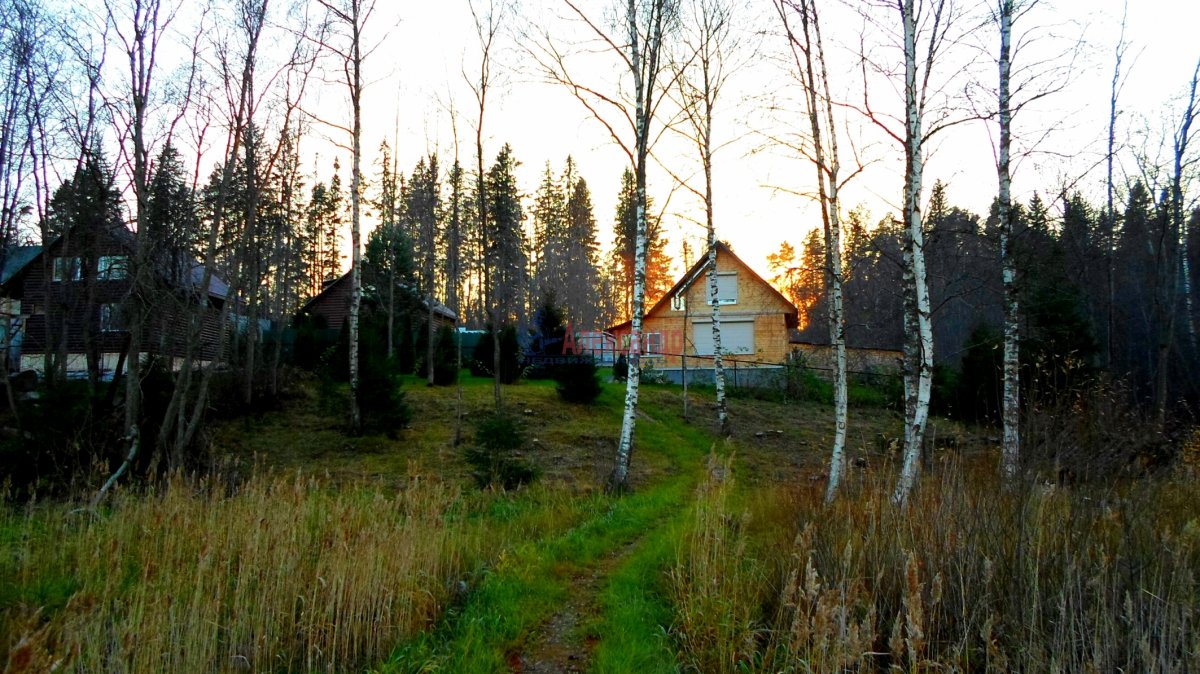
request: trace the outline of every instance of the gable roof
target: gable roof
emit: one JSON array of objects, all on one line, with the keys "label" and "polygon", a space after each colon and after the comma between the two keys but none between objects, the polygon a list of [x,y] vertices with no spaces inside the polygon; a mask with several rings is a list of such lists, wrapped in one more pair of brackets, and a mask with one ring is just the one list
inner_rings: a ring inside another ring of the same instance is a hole
[{"label": "gable roof", "polygon": [[[321,291],[307,300],[300,309],[300,313],[307,311],[316,303],[334,292],[338,292],[350,278],[352,272],[348,271],[335,279],[327,281]],[[456,313],[438,301],[434,300],[433,312],[453,322],[458,322]],[[429,305],[429,298],[422,298],[422,305],[428,309]]]},{"label": "gable roof", "polygon": [[[717,240],[716,245],[718,256],[726,255],[750,273],[750,279],[769,289],[772,295],[780,301],[786,309],[783,313],[790,317],[789,327],[794,326],[799,313],[797,307],[773,286],[765,280],[747,264],[742,260],[723,242]],[[669,304],[670,298],[692,285],[707,268],[708,264],[708,256],[703,254],[693,265],[650,309],[644,312],[643,318],[648,317]],[[632,321],[627,321],[610,327],[609,330],[622,328]]]},{"label": "gable roof", "polygon": [[[59,234],[47,246],[11,246],[6,251],[7,257],[0,278],[0,285],[6,285],[25,270],[45,252],[50,250],[64,238],[64,234]],[[186,259],[178,272],[168,271],[168,264],[157,264],[158,272],[162,280],[170,286],[183,290],[198,290],[202,282],[205,268],[203,264],[192,259]],[[104,228],[103,232],[126,249],[127,253],[133,256],[136,244],[135,234],[125,226]],[[210,278],[207,290],[209,296],[222,300],[228,299],[229,287],[214,271]],[[184,254],[183,258],[191,258]]]},{"label": "gable roof", "polygon": [[37,258],[42,249],[42,246],[14,246],[7,249],[3,263],[3,268],[0,272],[0,284],[4,284],[19,273],[31,262]]}]

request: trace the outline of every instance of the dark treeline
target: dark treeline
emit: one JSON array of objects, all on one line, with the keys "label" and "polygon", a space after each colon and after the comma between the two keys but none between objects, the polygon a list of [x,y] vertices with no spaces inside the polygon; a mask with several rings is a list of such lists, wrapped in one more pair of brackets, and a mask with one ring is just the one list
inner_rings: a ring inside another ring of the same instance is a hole
[{"label": "dark treeline", "polygon": [[[1197,242],[1185,240],[1172,224],[1166,195],[1155,196],[1142,182],[1132,182],[1112,220],[1078,193],[1059,194],[1052,202],[1037,194],[1015,210],[1014,245],[1021,312],[1021,358],[1027,405],[1037,405],[1103,377],[1120,386],[1149,414],[1164,404],[1167,412],[1190,418],[1200,397],[1200,370],[1195,335],[1196,310],[1190,296],[1196,280]],[[1001,391],[1002,295],[996,208],[986,218],[949,204],[944,183],[932,188],[925,222],[937,374],[934,404],[944,411],[994,423],[998,418]],[[901,225],[889,216],[872,226],[864,209],[852,209],[846,223],[846,334],[850,347],[897,349],[903,340]],[[816,232],[805,240],[799,252],[786,243],[770,258],[778,281],[805,313],[804,337],[816,341],[827,339],[822,240]],[[1192,211],[1188,237],[1200,219],[1200,211]]]}]

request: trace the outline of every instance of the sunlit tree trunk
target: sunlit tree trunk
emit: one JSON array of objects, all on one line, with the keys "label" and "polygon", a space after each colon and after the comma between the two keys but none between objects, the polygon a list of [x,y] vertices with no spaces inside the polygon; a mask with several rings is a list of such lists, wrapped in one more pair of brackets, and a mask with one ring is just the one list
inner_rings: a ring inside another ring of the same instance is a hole
[{"label": "sunlit tree trunk", "polygon": [[613,469],[609,484],[610,490],[623,491],[628,488],[628,474],[634,443],[634,432],[640,385],[640,371],[646,278],[647,221],[646,204],[646,163],[649,153],[649,127],[653,112],[651,104],[656,75],[660,70],[668,1],[656,0],[651,1],[646,24],[645,53],[642,45],[636,0],[628,0],[626,21],[628,25],[630,68],[633,79],[635,102],[635,169],[637,232],[635,248],[631,327],[625,402],[622,418],[622,427]]}]

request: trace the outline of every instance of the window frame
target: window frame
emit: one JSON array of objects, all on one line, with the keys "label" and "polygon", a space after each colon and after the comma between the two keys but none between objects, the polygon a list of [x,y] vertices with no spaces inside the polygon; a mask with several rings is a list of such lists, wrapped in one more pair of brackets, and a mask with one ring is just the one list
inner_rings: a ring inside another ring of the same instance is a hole
[{"label": "window frame", "polygon": [[129,272],[129,256],[125,255],[102,255],[98,258],[97,265],[97,280],[105,281],[124,280],[128,278]]},{"label": "window frame", "polygon": [[[733,271],[729,272],[717,272],[718,290],[718,294],[717,303],[722,306],[729,305],[736,305],[738,302],[738,272]],[[729,278],[733,277],[733,285],[732,298],[721,296],[721,277]],[[711,295],[706,292],[706,302],[710,307],[713,303]]]},{"label": "window frame", "polygon": [[82,278],[82,261],[80,257],[66,256],[55,256],[53,259],[52,270],[52,281],[58,283],[72,281],[80,281]]},{"label": "window frame", "polygon": [[[647,332],[643,333],[643,339],[645,347],[641,355],[644,357],[664,357],[665,341],[664,334],[660,331],[655,332]],[[657,345],[657,349],[653,348]]]}]

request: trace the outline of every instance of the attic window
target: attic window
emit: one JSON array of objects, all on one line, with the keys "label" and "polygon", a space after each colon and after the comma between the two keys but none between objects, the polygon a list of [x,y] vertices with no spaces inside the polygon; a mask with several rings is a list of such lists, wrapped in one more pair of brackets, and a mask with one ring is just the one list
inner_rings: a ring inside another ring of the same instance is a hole
[{"label": "attic window", "polygon": [[52,280],[56,282],[69,281],[77,281],[81,279],[81,267],[79,258],[71,257],[54,257],[53,264]]},{"label": "attic window", "polygon": [[671,303],[671,308],[675,311],[684,311],[686,308],[686,295],[682,292],[672,296]]},{"label": "attic window", "polygon": [[[738,295],[737,272],[720,272],[717,274],[718,294],[718,303],[721,305],[728,305],[737,304],[738,300]],[[706,302],[712,304],[711,299]]]}]

